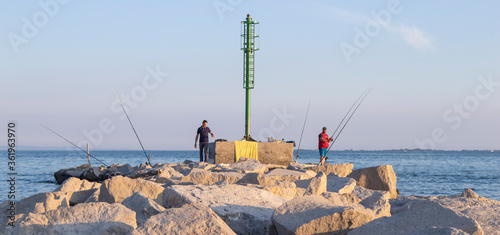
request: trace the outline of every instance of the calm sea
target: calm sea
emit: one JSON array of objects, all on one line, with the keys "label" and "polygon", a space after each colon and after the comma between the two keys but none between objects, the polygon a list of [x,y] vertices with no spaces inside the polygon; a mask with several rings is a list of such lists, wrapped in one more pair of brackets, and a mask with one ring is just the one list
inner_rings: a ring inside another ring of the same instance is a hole
[{"label": "calm sea", "polygon": [[[481,196],[500,200],[500,151],[448,151],[392,150],[390,151],[338,151],[330,152],[328,162],[333,163],[353,163],[355,169],[388,164],[393,166],[398,179],[397,186],[402,196],[413,195],[449,195],[461,193],[464,188],[471,188]],[[86,154],[78,151],[17,151],[15,191],[16,200],[42,192],[52,191],[57,187],[53,173],[60,169],[74,167],[88,163]],[[135,166],[146,161],[146,157],[142,151],[95,151],[91,154],[107,164],[123,164],[127,163]],[[185,160],[198,161],[198,151],[149,151],[153,155],[152,163],[177,163]],[[4,164],[0,165],[1,189],[0,202],[7,200],[9,189],[7,162],[5,158]],[[318,163],[319,159],[317,150],[300,150],[298,163]],[[93,159],[92,164],[96,166],[101,165]]]}]

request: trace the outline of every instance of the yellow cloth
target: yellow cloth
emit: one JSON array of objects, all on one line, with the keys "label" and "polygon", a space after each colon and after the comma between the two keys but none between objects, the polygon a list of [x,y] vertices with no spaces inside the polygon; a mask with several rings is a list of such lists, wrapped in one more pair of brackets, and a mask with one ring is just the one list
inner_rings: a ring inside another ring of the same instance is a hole
[{"label": "yellow cloth", "polygon": [[234,141],[235,145],[235,152],[236,162],[238,162],[240,157],[251,158],[258,160],[258,143],[253,141]]}]

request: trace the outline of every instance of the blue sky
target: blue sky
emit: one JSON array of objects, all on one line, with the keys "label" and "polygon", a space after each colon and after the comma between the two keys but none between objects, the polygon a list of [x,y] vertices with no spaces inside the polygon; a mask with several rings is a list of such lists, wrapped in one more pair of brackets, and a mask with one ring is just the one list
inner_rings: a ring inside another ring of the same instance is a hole
[{"label": "blue sky", "polygon": [[500,149],[500,66],[500,32],[495,24],[500,22],[500,3],[492,1],[477,2],[465,1],[444,2],[430,1],[372,1],[365,3],[346,1],[148,1],[41,1],[3,1],[0,17],[0,80],[1,128],[5,134],[9,120],[16,120],[19,145],[65,147],[70,145],[38,124],[43,123],[75,143],[90,143],[93,149],[141,149],[110,88],[120,96],[146,149],[171,150],[193,149],[196,128],[206,118],[217,139],[240,140],[244,134],[244,90],[242,86],[242,52],[240,48],[240,24],[249,12],[260,24],[260,49],[256,54],[255,88],[252,92],[252,137],[262,140],[268,136],[298,141],[309,101],[311,105],[301,148],[315,149],[320,128],[327,125],[331,133],[357,97],[367,89],[373,89],[336,142],[334,149],[388,149],[411,148],[456,149]]}]

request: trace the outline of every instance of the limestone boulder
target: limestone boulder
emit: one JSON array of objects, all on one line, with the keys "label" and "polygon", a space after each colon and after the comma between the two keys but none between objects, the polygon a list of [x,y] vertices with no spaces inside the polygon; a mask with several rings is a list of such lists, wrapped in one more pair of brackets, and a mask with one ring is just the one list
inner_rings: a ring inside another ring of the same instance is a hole
[{"label": "limestone boulder", "polygon": [[189,174],[181,179],[181,182],[191,182],[195,184],[211,185],[213,184],[220,183],[224,182],[232,184],[237,182],[242,179],[244,175],[240,173],[234,172],[213,172],[201,169],[194,168]]},{"label": "limestone boulder", "polygon": [[327,177],[321,170],[315,177],[311,179],[309,184],[306,190],[305,195],[319,195],[327,191]]},{"label": "limestone boulder", "polygon": [[330,201],[318,195],[311,195],[309,196],[299,197],[289,201],[276,209],[272,217],[272,220],[276,228],[278,234],[346,234],[351,230],[364,224],[372,221],[372,217],[360,207],[340,206],[335,205]]},{"label": "limestone boulder", "polygon": [[326,164],[322,166],[318,165],[314,165],[314,166],[308,168],[308,170],[311,170],[315,172],[319,172],[321,171],[323,172],[327,175],[334,174],[340,177],[347,177],[353,170],[353,164],[351,163],[344,163],[340,164]]},{"label": "limestone boulder", "polygon": [[216,165],[205,162],[192,162],[188,163],[188,166],[193,169],[193,168],[205,170],[209,171],[210,170],[214,168],[215,168]]},{"label": "limestone boulder", "polygon": [[176,234],[180,235],[187,234],[209,234],[220,235],[218,234],[229,235],[236,234],[231,229],[222,219],[209,208],[201,204],[186,204],[179,208],[171,208],[149,218],[144,224],[131,233],[133,235],[149,235],[172,234]]},{"label": "limestone boulder", "polygon": [[297,171],[301,171],[305,172],[307,170],[316,166],[318,165],[316,164],[303,164],[299,163],[296,161],[292,161],[286,168],[286,169],[291,170]]},{"label": "limestone boulder", "polygon": [[250,184],[260,184],[259,179],[260,174],[258,173],[247,173],[236,183],[239,184],[245,184],[243,185]]},{"label": "limestone boulder", "polygon": [[183,179],[181,178],[185,176],[168,165],[163,165],[156,168],[155,168],[158,172],[158,177],[166,178],[174,180],[178,180]]},{"label": "limestone boulder", "polygon": [[80,191],[70,192],[69,203],[70,206],[73,206],[80,203],[85,203],[89,198],[93,196],[95,192],[96,192],[100,189],[91,189],[87,190],[84,190]]},{"label": "limestone boulder", "polygon": [[189,174],[191,172],[192,168],[187,164],[181,163],[176,163],[178,164],[170,165],[170,167],[171,167],[178,172],[184,175],[185,176]]},{"label": "limestone boulder", "polygon": [[166,210],[165,208],[151,199],[147,197],[140,192],[136,192],[131,196],[125,199],[121,204],[125,206],[136,213],[136,217],[137,225],[140,226],[148,219],[152,216],[160,213]]},{"label": "limestone boulder", "polygon": [[464,214],[478,222],[485,234],[500,235],[500,202],[495,200],[479,196],[475,192],[470,189],[465,189],[461,195],[434,197],[429,197],[429,200],[435,201],[448,208],[458,213]]},{"label": "limestone boulder", "polygon": [[132,176],[138,173],[136,171],[131,165],[127,164],[125,164],[116,167],[117,171],[121,174],[119,175],[128,176]]},{"label": "limestone boulder", "polygon": [[10,227],[5,230],[5,234],[10,234],[14,235],[21,234],[126,234],[134,230],[136,227],[135,213],[119,203],[112,204],[104,203],[83,203],[72,207],[67,207],[49,211],[42,214],[35,214],[31,213],[22,218],[16,223],[16,227],[12,228]]},{"label": "limestone boulder", "polygon": [[366,208],[369,209],[373,212],[372,216],[376,219],[382,217],[387,217],[391,216],[391,205],[389,202],[389,197],[390,195],[388,191],[384,191],[372,190],[368,189],[358,186],[357,185],[353,191],[354,195],[362,201],[358,202]]},{"label": "limestone boulder", "polygon": [[334,174],[331,174],[327,176],[327,182],[326,191],[330,192],[345,193],[351,193],[356,185],[356,181],[354,179],[346,177],[340,177]]},{"label": "limestone boulder", "polygon": [[329,192],[325,192],[321,194],[321,196],[330,201],[335,205],[338,206],[348,206],[354,204],[358,204],[361,200],[351,193],[343,193]]},{"label": "limestone boulder", "polygon": [[96,182],[91,182],[84,179],[83,180],[75,177],[71,177],[66,180],[62,183],[60,187],[53,191],[69,192],[80,191],[99,188],[101,184]]},{"label": "limestone boulder", "polygon": [[71,192],[47,192],[45,193],[41,193],[28,197],[16,202],[16,214],[24,214],[33,213],[37,214],[70,206],[69,202],[72,194]]},{"label": "limestone boulder", "polygon": [[265,174],[261,175],[261,180],[258,182],[268,180],[289,181],[292,181],[303,180],[312,178],[316,176],[316,173],[311,171],[302,172],[298,171],[282,169],[275,169],[271,171],[270,171]]},{"label": "limestone boulder", "polygon": [[347,176],[356,180],[358,186],[364,187],[368,189],[389,191],[391,200],[392,199],[397,197],[396,183],[397,178],[395,173],[391,165],[381,165],[383,166],[372,167],[355,170]]},{"label": "limestone boulder", "polygon": [[100,188],[96,189],[84,202],[85,203],[96,202],[100,202],[99,198],[100,194]]},{"label": "limestone boulder", "polygon": [[309,179],[297,180],[293,183],[295,183],[297,187],[297,191],[295,197],[307,195],[318,195],[326,191],[327,178],[325,174],[323,172],[319,172],[315,177]]},{"label": "limestone boulder", "polygon": [[72,206],[77,204],[86,202],[100,187],[102,183],[92,182],[88,181],[88,180],[72,177],[64,181],[61,186],[56,189],[55,192],[68,192],[69,198],[69,205]]},{"label": "limestone boulder", "polygon": [[246,158],[243,162],[240,158],[240,161],[236,163],[229,164],[229,168],[237,172],[245,174],[250,173],[254,173],[263,174],[268,170],[266,166],[266,165],[261,164],[258,160],[250,158]]},{"label": "limestone boulder", "polygon": [[276,169],[287,169],[287,166],[274,164],[264,164],[266,167],[268,171],[270,171]]},{"label": "limestone boulder", "polygon": [[125,199],[135,193],[140,192],[147,197],[152,199],[161,204],[162,198],[162,193],[165,188],[153,182],[141,179],[131,179],[127,177],[120,176],[116,176],[103,182],[101,186],[98,200],[103,202],[114,203],[116,202],[121,203]]},{"label": "limestone boulder", "polygon": [[272,229],[271,217],[275,209],[288,200],[272,193],[258,188],[232,184],[222,184],[220,185],[198,185],[186,186],[174,185],[166,188],[163,197],[163,206],[167,208],[180,207],[186,204],[196,203],[200,203],[211,208],[217,215],[221,217],[232,230],[238,234],[268,234]]},{"label": "limestone boulder", "polygon": [[353,230],[348,235],[354,235],[371,234],[375,235],[390,234],[399,235],[416,233],[421,230],[434,227],[441,227],[445,228],[452,227],[463,231],[472,235],[480,235],[484,234],[479,224],[474,220],[460,213],[460,214],[452,210],[441,205],[440,203],[423,199],[414,199],[410,200],[406,199],[397,199],[394,203],[399,204],[400,209],[390,217],[386,217],[380,218]]},{"label": "limestone boulder", "polygon": [[263,189],[283,198],[290,200],[294,198],[297,194],[297,187],[294,182],[284,181],[274,181],[274,184],[269,184],[265,186],[262,186],[262,190]]}]

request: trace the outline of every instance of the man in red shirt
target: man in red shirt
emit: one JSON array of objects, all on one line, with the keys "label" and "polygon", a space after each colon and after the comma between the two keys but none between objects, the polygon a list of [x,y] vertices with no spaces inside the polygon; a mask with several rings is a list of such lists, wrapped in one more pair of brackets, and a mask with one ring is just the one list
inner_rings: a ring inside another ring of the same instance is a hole
[{"label": "man in red shirt", "polygon": [[319,139],[318,147],[320,155],[320,165],[324,165],[325,159],[326,161],[325,157],[327,150],[329,146],[329,143],[333,141],[333,138],[329,138],[327,134],[327,128],[323,126],[322,133],[320,133],[318,137]]}]

